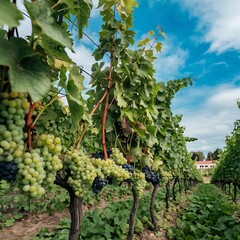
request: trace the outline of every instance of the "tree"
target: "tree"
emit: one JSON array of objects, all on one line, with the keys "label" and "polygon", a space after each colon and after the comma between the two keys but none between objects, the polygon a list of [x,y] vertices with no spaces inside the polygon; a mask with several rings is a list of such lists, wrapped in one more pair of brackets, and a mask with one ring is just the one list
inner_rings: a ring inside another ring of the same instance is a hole
[{"label": "tree", "polygon": [[222,150],[218,148],[213,152],[209,151],[207,155],[207,159],[212,160],[219,160],[220,156],[220,155],[222,152]]},{"label": "tree", "polygon": [[214,160],[214,153],[210,151],[209,151],[207,155],[207,159],[210,160]]},{"label": "tree", "polygon": [[201,161],[205,159],[205,157],[203,153],[204,152],[199,151],[197,152],[191,152],[192,154],[192,160],[197,161]]},{"label": "tree", "polygon": [[222,153],[222,149],[218,148],[213,152],[213,159],[211,160],[219,160],[220,158],[220,154]]}]

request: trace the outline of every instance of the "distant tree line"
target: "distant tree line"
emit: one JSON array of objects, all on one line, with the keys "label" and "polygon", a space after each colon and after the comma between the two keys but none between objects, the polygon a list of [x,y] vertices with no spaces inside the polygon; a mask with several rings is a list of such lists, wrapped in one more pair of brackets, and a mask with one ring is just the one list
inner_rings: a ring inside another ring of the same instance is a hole
[{"label": "distant tree line", "polygon": [[[219,160],[220,156],[219,154],[223,151],[222,150],[218,148],[213,152],[209,151],[207,155],[206,160]],[[199,151],[195,152],[191,152],[192,154],[192,160],[195,161],[201,161],[205,159],[205,156],[203,152]]]}]

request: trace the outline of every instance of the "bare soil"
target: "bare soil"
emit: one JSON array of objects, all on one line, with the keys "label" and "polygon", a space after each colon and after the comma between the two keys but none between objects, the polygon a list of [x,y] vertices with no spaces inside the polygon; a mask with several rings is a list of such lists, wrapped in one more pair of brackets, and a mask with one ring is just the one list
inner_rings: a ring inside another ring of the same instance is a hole
[{"label": "bare soil", "polygon": [[65,211],[61,212],[56,212],[52,215],[50,217],[47,213],[43,213],[35,215],[30,215],[25,218],[21,220],[16,222],[13,226],[4,229],[0,231],[0,240],[30,240],[32,235],[36,234],[39,229],[44,228],[49,228],[49,229],[54,231],[55,227],[62,218],[69,217],[69,213],[67,208]]}]

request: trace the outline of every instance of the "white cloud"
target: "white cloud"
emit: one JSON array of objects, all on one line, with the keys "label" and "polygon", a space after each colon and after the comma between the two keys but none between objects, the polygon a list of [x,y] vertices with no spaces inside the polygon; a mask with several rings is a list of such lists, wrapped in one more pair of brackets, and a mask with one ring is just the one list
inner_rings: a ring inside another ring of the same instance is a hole
[{"label": "white cloud", "polygon": [[[91,74],[91,69],[92,65],[95,61],[94,57],[92,55],[92,50],[83,45],[78,45],[80,46],[75,46],[74,49],[75,53],[72,52],[68,49],[66,49],[67,52],[69,56],[77,65],[81,67],[87,72],[90,74]],[[82,74],[85,76],[85,80],[84,84],[87,89],[89,86],[90,76],[85,73]]]},{"label": "white cloud", "polygon": [[163,45],[162,52],[158,54],[157,55],[157,59],[154,64],[156,69],[156,77],[157,81],[166,81],[181,78],[180,70],[183,68],[188,57],[188,51],[181,48],[181,47],[176,41],[173,37],[167,37],[165,41],[163,41]]},{"label": "white cloud", "polygon": [[[237,101],[240,97],[240,87],[232,84],[226,84],[216,87],[211,87],[207,86],[201,87],[190,87],[179,93],[173,102],[174,112],[183,114],[182,125],[186,127],[185,134],[186,136],[198,138],[198,141],[188,143],[188,151],[203,151],[206,155],[208,151],[213,151],[217,148],[222,148],[225,144],[225,139],[226,135],[230,134],[233,129],[234,121],[240,118],[240,112],[237,106]],[[204,99],[200,103],[199,99]]]},{"label": "white cloud", "polygon": [[188,11],[191,17],[197,17],[198,23],[197,30],[201,31],[203,35],[201,41],[205,42],[210,43],[209,52],[215,52],[220,53],[224,52],[228,50],[240,50],[240,13],[240,0],[233,0],[229,1],[225,0],[201,0],[203,1],[195,0],[183,0],[180,2],[174,0],[172,1],[180,3],[182,7]]}]

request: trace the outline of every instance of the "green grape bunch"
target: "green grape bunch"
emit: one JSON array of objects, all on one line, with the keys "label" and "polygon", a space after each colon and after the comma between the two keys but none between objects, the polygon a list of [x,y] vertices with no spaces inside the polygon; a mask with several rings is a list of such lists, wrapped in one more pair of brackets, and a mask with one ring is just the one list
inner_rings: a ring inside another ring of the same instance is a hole
[{"label": "green grape bunch", "polygon": [[111,178],[117,183],[119,183],[130,178],[130,173],[124,169],[120,166],[116,164],[114,160],[110,158],[106,160],[103,160],[99,158],[98,159],[92,158],[92,163],[97,170],[98,174],[99,177],[103,179],[105,175],[106,176]]},{"label": "green grape bunch", "polygon": [[125,180],[130,178],[130,173],[122,168],[121,166],[117,165],[113,159],[104,160],[100,158],[93,158],[91,157],[81,150],[76,149],[72,149],[66,152],[64,159],[64,167],[63,169],[65,173],[68,173],[67,177],[67,181],[69,185],[74,190],[76,197],[83,197],[86,192],[94,189],[93,185],[97,178],[99,180],[103,180],[107,177],[112,179],[114,183],[119,183]]},{"label": "green grape bunch", "polygon": [[68,151],[67,152],[64,158],[64,171],[67,172],[71,171],[70,172],[69,176],[67,181],[69,185],[74,191],[76,196],[79,197],[83,197],[86,192],[86,191],[90,190],[92,184],[94,180],[97,176],[97,172],[91,161],[89,156],[82,151],[82,150],[73,149]]},{"label": "green grape bunch", "polygon": [[22,161],[18,164],[19,174],[19,179],[21,180],[23,193],[24,192],[29,193],[31,197],[35,197],[42,196],[45,192],[45,190],[43,186],[43,182],[46,177],[46,173],[44,169],[44,165],[45,165],[43,157],[40,154],[40,149],[34,149],[30,152],[26,152],[23,154]]},{"label": "green grape bunch", "polygon": [[56,177],[57,171],[63,168],[62,160],[60,159],[62,147],[60,138],[54,136],[49,134],[43,134],[39,135],[36,135],[33,142],[33,149],[29,152],[25,152],[18,162],[19,174],[19,179],[21,183],[23,192],[29,193],[30,197],[40,197],[45,194],[47,188],[53,184]]},{"label": "green grape bunch", "polygon": [[25,125],[25,119],[24,121],[25,116],[28,111],[29,107],[29,103],[27,99],[27,94],[25,93],[10,92],[10,93],[5,92],[0,94],[0,116],[1,114],[0,123],[0,161],[12,162],[13,161],[18,161],[18,158],[22,156],[24,152],[24,142],[26,138],[26,135],[23,130]]},{"label": "green grape bunch", "polygon": [[118,150],[120,149],[114,148],[110,149],[112,150],[112,155],[111,153],[110,158],[114,160],[115,163],[119,165],[123,165],[127,163],[127,159],[123,156],[123,153]]},{"label": "green grape bunch", "polygon": [[132,178],[133,186],[139,198],[140,197],[141,197],[143,193],[146,186],[145,174],[139,171],[140,170],[135,170],[132,176]]}]

